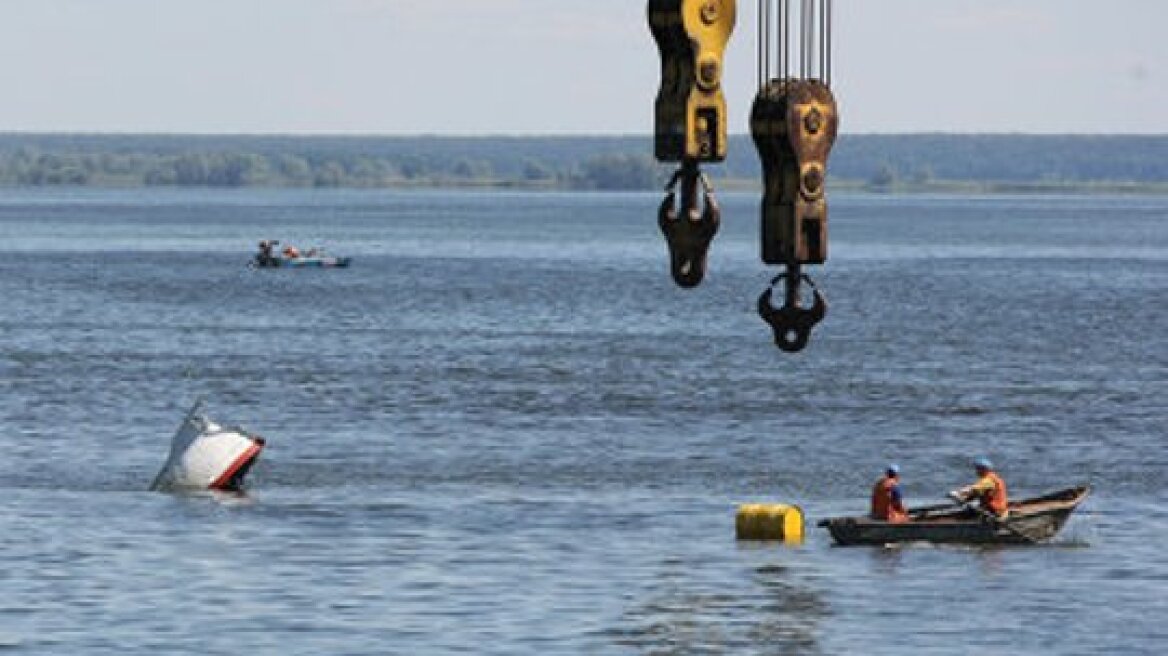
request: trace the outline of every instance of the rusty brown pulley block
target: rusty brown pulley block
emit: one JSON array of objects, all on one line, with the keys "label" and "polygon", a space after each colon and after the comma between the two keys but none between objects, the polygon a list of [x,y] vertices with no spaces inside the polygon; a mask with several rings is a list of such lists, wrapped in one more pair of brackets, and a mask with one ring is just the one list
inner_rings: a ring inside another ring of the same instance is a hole
[{"label": "rusty brown pulley block", "polygon": [[[762,162],[764,183],[761,225],[761,250],[764,263],[787,267],[772,283],[772,287],[780,280],[785,283],[782,307],[774,308],[772,301],[773,291],[769,287],[759,300],[759,314],[772,327],[777,345],[785,351],[800,351],[807,345],[810,331],[826,314],[826,300],[801,270],[802,265],[824,263],[827,257],[827,207],[825,191],[827,160],[838,133],[838,111],[832,92],[822,81],[811,79],[777,79],[769,82],[759,91],[752,110],[751,131]],[[810,308],[801,303],[800,287],[806,282],[814,295]]]}]

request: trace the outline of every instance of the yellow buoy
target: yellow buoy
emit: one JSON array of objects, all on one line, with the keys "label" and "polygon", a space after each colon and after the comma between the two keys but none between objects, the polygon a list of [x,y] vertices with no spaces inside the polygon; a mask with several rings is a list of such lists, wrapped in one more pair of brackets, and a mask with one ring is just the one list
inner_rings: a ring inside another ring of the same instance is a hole
[{"label": "yellow buoy", "polygon": [[744,504],[739,507],[736,520],[736,535],[739,540],[772,540],[790,543],[801,543],[804,538],[804,513],[798,506],[782,504]]}]

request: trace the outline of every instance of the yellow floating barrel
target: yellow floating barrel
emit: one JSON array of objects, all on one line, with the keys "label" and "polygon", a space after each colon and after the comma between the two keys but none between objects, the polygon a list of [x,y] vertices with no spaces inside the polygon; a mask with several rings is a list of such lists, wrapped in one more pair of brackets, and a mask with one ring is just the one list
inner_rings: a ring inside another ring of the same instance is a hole
[{"label": "yellow floating barrel", "polygon": [[801,543],[804,538],[804,527],[805,521],[803,511],[797,506],[782,504],[744,504],[739,507],[736,520],[736,535],[739,540],[766,540],[783,541],[789,543]]}]

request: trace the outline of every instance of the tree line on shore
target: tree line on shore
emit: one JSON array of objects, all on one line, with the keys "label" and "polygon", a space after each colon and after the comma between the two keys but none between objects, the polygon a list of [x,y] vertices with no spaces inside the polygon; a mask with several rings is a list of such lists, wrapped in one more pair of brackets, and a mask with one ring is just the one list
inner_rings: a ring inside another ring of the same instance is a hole
[{"label": "tree line on shore", "polygon": [[[430,186],[487,186],[558,189],[637,190],[659,188],[671,170],[654,161],[649,137],[378,137],[0,134],[0,186],[209,187],[323,187],[378,188]],[[1124,185],[1158,188],[1168,185],[1168,136],[922,135],[842,135],[831,158],[832,181],[879,190],[960,183],[1026,186]],[[731,155],[725,163],[708,167],[713,177],[754,184],[761,173],[749,136],[732,137]]]}]

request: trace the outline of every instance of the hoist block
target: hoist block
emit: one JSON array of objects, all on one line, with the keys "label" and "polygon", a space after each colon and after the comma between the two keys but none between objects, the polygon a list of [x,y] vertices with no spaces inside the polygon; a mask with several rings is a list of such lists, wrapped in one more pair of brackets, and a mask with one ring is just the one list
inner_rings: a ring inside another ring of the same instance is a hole
[{"label": "hoist block", "polygon": [[819,80],[809,79],[772,81],[759,91],[752,110],[751,132],[762,161],[764,180],[764,193],[762,213],[762,260],[768,264],[779,265],[823,264],[827,257],[827,206],[825,192],[827,160],[837,135],[839,122],[836,102],[829,88]]},{"label": "hoist block", "polygon": [[662,78],[655,109],[655,153],[658,160],[672,162],[690,161],[715,162],[725,160],[727,148],[727,108],[722,86],[725,49],[733,31],[736,19],[736,0],[650,0],[647,11],[650,27],[659,49],[662,65]]}]

